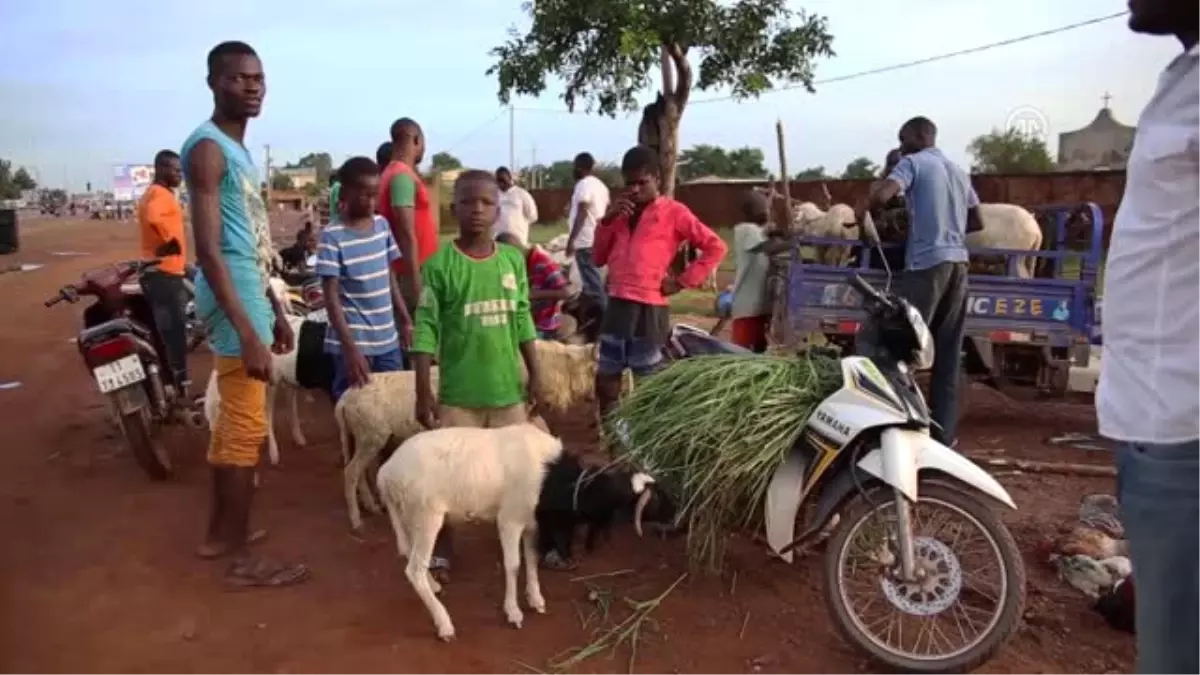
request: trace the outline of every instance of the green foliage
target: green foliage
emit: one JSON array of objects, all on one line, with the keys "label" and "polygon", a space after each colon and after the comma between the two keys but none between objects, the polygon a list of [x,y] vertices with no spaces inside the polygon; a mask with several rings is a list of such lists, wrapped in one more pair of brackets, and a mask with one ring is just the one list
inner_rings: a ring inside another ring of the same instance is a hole
[{"label": "green foliage", "polygon": [[447,152],[438,152],[431,157],[431,166],[433,171],[438,173],[462,168],[463,166],[460,160]]},{"label": "green foliage", "polygon": [[25,168],[17,168],[14,172],[12,163],[8,160],[0,159],[0,199],[19,199],[23,190],[36,189],[37,185]]},{"label": "green foliage", "polygon": [[825,171],[825,166],[815,166],[800,171],[794,176],[794,180],[801,181],[806,181],[827,180],[831,178]]},{"label": "green foliage", "polygon": [[[497,75],[500,101],[507,104],[513,95],[539,96],[546,88],[546,75],[555,75],[566,83],[562,97],[570,111],[582,102],[587,110],[614,117],[619,110],[636,110],[638,93],[651,87],[651,72],[657,73],[664,47],[677,63],[698,56],[699,74],[693,85],[700,90],[728,87],[735,98],[754,97],[771,88],[774,82],[798,82],[811,91],[815,59],[833,55],[826,18],[788,9],[786,0],[743,0],[730,4],[709,0],[662,0],[650,3],[633,0],[539,0],[522,5],[533,21],[525,35],[511,28],[508,41],[491,51],[497,60],[487,73]],[[679,78],[680,96],[685,100],[692,82]]]},{"label": "green foliage", "polygon": [[275,190],[294,190],[294,182],[289,175],[276,172],[271,178],[271,188]]},{"label": "green foliage", "polygon": [[881,168],[873,162],[868,157],[858,157],[847,164],[847,165],[841,176],[842,179],[873,179],[877,177]]},{"label": "green foliage", "polygon": [[764,178],[768,176],[763,151],[757,148],[743,147],[727,151],[722,147],[705,144],[699,144],[679,153],[679,180],[687,181],[706,176],[716,176],[724,178]]},{"label": "green foliage", "polygon": [[[573,164],[571,160],[560,160],[547,165],[538,164],[522,168],[520,172],[519,180],[526,189],[540,188],[569,188],[574,185]],[[623,184],[618,165],[605,162],[597,162],[593,171],[594,175],[611,188],[619,186]]]},{"label": "green foliage", "polygon": [[328,184],[329,178],[332,174],[334,170],[330,154],[326,152],[320,152],[316,153],[310,153],[303,156],[294,164],[289,164],[284,168],[315,168],[317,176],[317,183],[323,186]]},{"label": "green foliage", "polygon": [[976,137],[967,148],[973,158],[972,173],[1042,173],[1054,171],[1054,163],[1043,140],[1014,129],[1003,131],[993,129],[990,133]]},{"label": "green foliage", "polygon": [[24,167],[20,167],[13,173],[12,180],[13,184],[20,190],[31,190],[37,187],[36,181],[31,177],[29,173]]}]

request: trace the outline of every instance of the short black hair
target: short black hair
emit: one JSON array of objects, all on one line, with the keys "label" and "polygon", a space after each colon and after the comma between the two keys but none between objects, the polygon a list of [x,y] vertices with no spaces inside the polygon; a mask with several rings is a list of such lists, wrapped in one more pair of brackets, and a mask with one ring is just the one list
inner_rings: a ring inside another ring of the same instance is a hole
[{"label": "short black hair", "polygon": [[240,41],[226,41],[217,45],[208,53],[207,60],[207,66],[209,78],[220,73],[227,56],[253,56],[257,58],[257,52],[249,45]]},{"label": "short black hair", "polygon": [[376,160],[380,167],[386,166],[391,160],[393,149],[393,145],[391,141],[385,141],[377,148],[376,155]]},{"label": "short black hair", "polygon": [[645,145],[637,145],[626,152],[622,160],[621,169],[622,173],[641,171],[654,175],[659,173],[660,166],[658,153]]},{"label": "short black hair", "polygon": [[573,162],[576,167],[586,171],[590,171],[594,168],[595,160],[591,154],[586,152],[581,152],[575,156]]},{"label": "short black hair", "polygon": [[420,133],[420,127],[418,123],[412,119],[406,117],[395,120],[391,126],[389,132],[392,144],[401,144],[404,140],[414,137]]},{"label": "short black hair", "polygon": [[457,177],[455,181],[455,192],[459,185],[471,182],[485,182],[493,185],[497,184],[494,174],[483,170],[475,169],[469,169],[461,172]]},{"label": "short black hair", "polygon": [[929,119],[923,116],[918,116],[910,119],[902,125],[902,129],[909,129],[918,133],[918,134],[932,138],[936,136],[937,128],[935,124]]},{"label": "short black hair", "polygon": [[339,169],[336,175],[343,186],[351,186],[356,185],[359,179],[368,176],[379,174],[379,168],[377,164],[369,158],[364,156],[355,156],[347,160]]},{"label": "short black hair", "polygon": [[511,175],[511,171],[505,166],[500,166],[495,170],[494,175],[498,176],[503,173]]},{"label": "short black hair", "polygon": [[172,160],[180,160],[180,155],[176,152],[169,149],[164,149],[155,154],[154,161],[154,166],[157,167],[165,165],[168,162]]}]

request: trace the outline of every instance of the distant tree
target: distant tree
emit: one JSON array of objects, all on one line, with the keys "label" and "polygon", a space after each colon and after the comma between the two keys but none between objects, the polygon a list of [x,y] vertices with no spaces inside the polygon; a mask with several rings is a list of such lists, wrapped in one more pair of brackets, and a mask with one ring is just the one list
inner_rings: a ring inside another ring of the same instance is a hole
[{"label": "distant tree", "polygon": [[12,182],[19,190],[23,191],[36,189],[37,183],[30,175],[28,171],[23,167],[16,170],[12,177]]},{"label": "distant tree", "polygon": [[22,191],[36,188],[36,184],[25,169],[19,167],[14,171],[11,161],[0,158],[0,199],[17,199],[21,197]]},{"label": "distant tree", "polygon": [[275,190],[294,190],[294,183],[291,177],[287,174],[276,172],[271,179],[271,188]]},{"label": "distant tree", "polygon": [[[693,88],[703,90],[726,88],[735,99],[755,97],[780,82],[796,82],[811,92],[816,59],[834,55],[825,17],[789,10],[786,0],[740,0],[734,4],[710,0],[673,0],[651,3],[634,0],[593,0],[589,2],[543,1],[523,4],[533,23],[524,35],[511,29],[508,41],[491,52],[498,60],[487,72],[497,75],[500,101],[506,105],[514,95],[540,95],[546,88],[548,74],[565,81],[562,97],[570,111],[582,100],[588,110],[607,116],[637,109],[636,95],[650,87],[652,73],[661,73],[661,92],[654,103],[644,108],[637,142],[656,148],[660,155],[665,192],[674,193],[679,125]],[[698,64],[698,77],[692,72],[692,59]]]},{"label": "distant tree", "polygon": [[766,177],[768,173],[764,165],[765,159],[761,149],[748,147],[743,147],[728,151],[718,146],[706,144],[698,144],[680,153],[678,174],[681,181],[688,181],[707,176],[715,176],[723,178],[751,178]]},{"label": "distant tree", "polygon": [[[518,178],[521,184],[529,189],[538,188],[552,189],[570,188],[574,186],[575,182],[572,160],[560,160],[548,165],[537,164],[520,169]],[[619,168],[616,164],[608,162],[597,162],[593,170],[593,174],[611,188],[618,187],[623,183]]]},{"label": "distant tree", "polygon": [[875,179],[881,168],[866,157],[858,157],[847,164],[847,165],[841,176],[842,179]]},{"label": "distant tree", "polygon": [[431,164],[432,170],[436,173],[458,169],[461,169],[463,166],[460,160],[447,152],[438,152],[433,155],[431,159]]},{"label": "distant tree", "polygon": [[994,130],[987,134],[976,137],[967,148],[973,158],[972,173],[1046,173],[1054,170],[1054,163],[1043,140],[1014,129],[1004,131]]},{"label": "distant tree", "polygon": [[329,184],[329,178],[333,172],[333,166],[332,159],[329,153],[325,152],[319,152],[317,153],[310,153],[302,157],[294,164],[289,164],[284,168],[314,168],[316,171],[316,182],[323,186]]},{"label": "distant tree", "polygon": [[826,174],[824,166],[816,166],[802,170],[794,175],[794,179],[798,181],[803,181],[826,180],[831,177]]}]

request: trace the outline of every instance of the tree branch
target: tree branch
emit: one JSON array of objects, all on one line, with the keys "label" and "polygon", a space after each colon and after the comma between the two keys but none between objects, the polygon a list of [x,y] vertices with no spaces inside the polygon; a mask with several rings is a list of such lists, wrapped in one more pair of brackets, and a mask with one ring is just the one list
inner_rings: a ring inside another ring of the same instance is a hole
[{"label": "tree branch", "polygon": [[676,83],[673,96],[678,112],[681,115],[689,97],[692,86],[692,68],[687,60],[685,51],[677,42],[666,45],[666,52],[673,63],[677,74]]}]

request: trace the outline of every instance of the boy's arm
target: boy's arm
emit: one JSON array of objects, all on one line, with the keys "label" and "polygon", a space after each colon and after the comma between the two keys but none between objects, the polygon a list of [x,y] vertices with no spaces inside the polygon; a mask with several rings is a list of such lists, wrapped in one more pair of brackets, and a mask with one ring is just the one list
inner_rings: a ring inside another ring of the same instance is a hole
[{"label": "boy's arm", "polygon": [[196,249],[196,261],[213,292],[216,303],[228,319],[243,344],[258,340],[258,336],[236,292],[228,269],[220,253],[221,224],[219,186],[226,167],[223,153],[214,141],[206,139],[196,144],[187,156],[187,182]]},{"label": "boy's arm", "polygon": [[720,263],[727,251],[727,246],[721,238],[707,226],[700,222],[686,206],[676,202],[676,211],[672,214],[676,236],[679,242],[686,241],[700,251],[700,256],[688,266],[677,278],[679,285],[686,288],[697,288]]},{"label": "boy's arm", "polygon": [[595,231],[592,252],[593,264],[597,267],[606,266],[611,255],[615,236],[615,230],[614,223],[623,219],[619,216],[610,219],[606,218],[597,223]]},{"label": "boy's arm", "polygon": [[916,168],[911,157],[904,157],[896,165],[885,179],[874,184],[869,197],[870,207],[880,207],[884,205],[902,191],[907,194],[915,177]]},{"label": "boy's arm", "polygon": [[529,224],[533,224],[537,222],[538,218],[538,212],[536,202],[529,192],[523,190],[523,194],[525,205],[525,218]]},{"label": "boy's arm", "polygon": [[145,205],[145,221],[142,227],[148,227],[158,241],[155,252],[155,256],[164,257],[171,254],[168,248],[169,242],[176,238],[167,224],[170,205],[164,197],[156,189]]},{"label": "boy's arm", "polygon": [[323,230],[318,248],[316,272],[321,279],[328,319],[338,338],[343,355],[352,355],[358,349],[350,330],[340,300],[339,278],[341,273],[341,261],[340,250],[331,234]]},{"label": "boy's arm", "polygon": [[440,315],[439,293],[440,287],[435,271],[426,266],[421,272],[423,280],[423,288],[413,318],[413,343],[409,350],[415,354],[423,354],[431,356],[436,353],[439,341]]},{"label": "boy's arm", "polygon": [[558,265],[548,259],[539,265],[544,266],[544,280],[542,286],[538,288],[531,288],[529,292],[530,301],[551,300],[566,300],[569,294],[567,281]]},{"label": "boy's arm", "polygon": [[386,238],[387,244],[387,255],[391,298],[395,315],[404,340],[404,346],[408,347],[411,340],[412,319],[406,304],[400,291],[399,282],[391,263],[400,258],[401,254],[389,230]]}]

